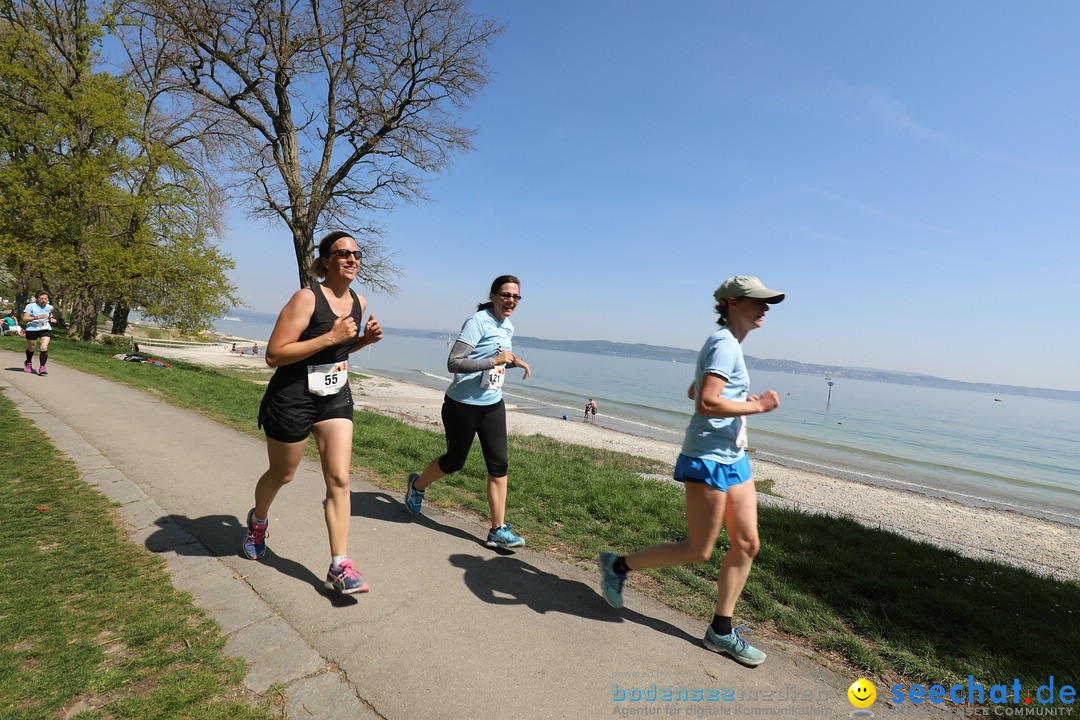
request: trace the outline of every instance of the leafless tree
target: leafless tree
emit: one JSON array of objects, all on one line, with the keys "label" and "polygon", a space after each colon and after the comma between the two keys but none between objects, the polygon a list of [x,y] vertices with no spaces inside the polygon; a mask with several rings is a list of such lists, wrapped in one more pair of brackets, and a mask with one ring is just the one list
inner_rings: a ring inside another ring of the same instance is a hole
[{"label": "leafless tree", "polygon": [[447,164],[453,152],[468,149],[473,131],[460,125],[460,112],[487,80],[486,52],[500,28],[492,21],[467,11],[464,0],[125,0],[125,9],[143,31],[167,41],[167,64],[173,71],[169,84],[160,86],[175,98],[199,106],[203,122],[192,131],[211,133],[220,145],[234,181],[252,200],[252,215],[281,219],[291,231],[301,286],[313,281],[308,270],[316,232],[329,227],[351,228],[365,253],[361,281],[390,291],[397,271],[381,242],[374,215],[400,202],[423,199],[422,182]]}]

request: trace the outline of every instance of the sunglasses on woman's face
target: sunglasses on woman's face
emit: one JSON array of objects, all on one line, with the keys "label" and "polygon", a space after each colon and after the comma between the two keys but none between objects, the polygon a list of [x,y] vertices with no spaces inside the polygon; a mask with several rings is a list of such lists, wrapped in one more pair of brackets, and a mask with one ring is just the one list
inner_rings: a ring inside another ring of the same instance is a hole
[{"label": "sunglasses on woman's face", "polygon": [[358,261],[362,258],[362,252],[358,250],[338,249],[329,253],[333,256],[341,258],[347,258],[351,256]]}]

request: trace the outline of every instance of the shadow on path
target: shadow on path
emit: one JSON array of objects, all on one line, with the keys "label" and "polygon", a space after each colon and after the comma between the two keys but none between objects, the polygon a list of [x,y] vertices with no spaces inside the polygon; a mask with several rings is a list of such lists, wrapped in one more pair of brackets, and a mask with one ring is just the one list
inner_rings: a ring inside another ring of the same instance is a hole
[{"label": "shadow on path", "polygon": [[[436,508],[424,510],[428,514],[412,515],[404,504],[403,497],[395,497],[383,492],[352,492],[352,515],[381,521],[399,523],[412,523],[454,537],[472,542],[484,547],[485,538],[450,525],[440,523],[434,518],[444,513]],[[497,551],[501,553],[513,554],[512,551]]]},{"label": "shadow on path", "polygon": [[[158,518],[155,523],[160,528],[146,539],[145,546],[154,553],[172,552],[178,555],[197,557],[219,557],[238,556],[251,563],[242,552],[241,545],[247,529],[232,515],[213,515],[194,518],[174,514]],[[356,603],[356,598],[345,596],[326,590],[323,584],[323,578],[316,575],[308,568],[298,562],[276,555],[269,546],[260,563],[285,575],[312,586],[321,594],[336,604],[349,605]]]},{"label": "shadow on path", "polygon": [[678,639],[697,644],[699,639],[664,621],[625,609],[617,611],[607,606],[596,589],[579,581],[567,579],[541,570],[519,558],[495,558],[487,559],[464,554],[454,554],[449,559],[452,565],[463,570],[466,586],[482,601],[493,604],[524,604],[537,613],[559,612],[602,622],[635,622]]}]

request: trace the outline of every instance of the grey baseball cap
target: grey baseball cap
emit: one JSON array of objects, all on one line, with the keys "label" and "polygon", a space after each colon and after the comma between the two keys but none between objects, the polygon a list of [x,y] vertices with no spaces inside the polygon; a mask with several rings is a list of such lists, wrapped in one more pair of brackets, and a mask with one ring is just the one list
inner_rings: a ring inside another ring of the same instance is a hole
[{"label": "grey baseball cap", "polygon": [[765,287],[757,277],[751,276],[734,276],[724,281],[717,289],[714,294],[714,298],[718,301],[727,298],[737,298],[746,297],[764,300],[768,303],[773,304],[783,301],[785,294]]}]

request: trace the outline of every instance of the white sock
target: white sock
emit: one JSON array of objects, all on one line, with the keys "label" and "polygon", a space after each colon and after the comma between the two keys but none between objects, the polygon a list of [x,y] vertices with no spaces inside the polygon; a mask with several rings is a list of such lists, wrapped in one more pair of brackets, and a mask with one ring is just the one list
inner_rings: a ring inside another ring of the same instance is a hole
[{"label": "white sock", "polygon": [[252,517],[253,523],[259,525],[266,525],[269,521],[266,519],[260,519],[254,516],[253,512]]},{"label": "white sock", "polygon": [[339,569],[343,561],[347,559],[348,555],[342,555],[338,556],[332,556],[332,567],[335,569]]}]

